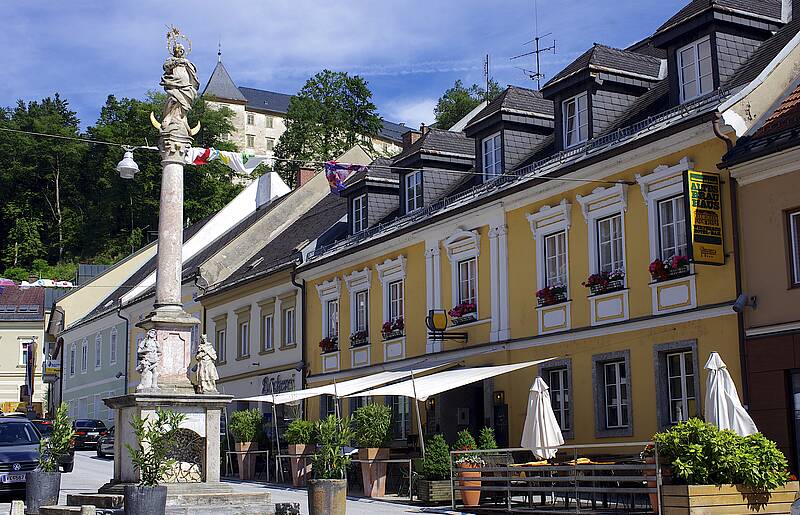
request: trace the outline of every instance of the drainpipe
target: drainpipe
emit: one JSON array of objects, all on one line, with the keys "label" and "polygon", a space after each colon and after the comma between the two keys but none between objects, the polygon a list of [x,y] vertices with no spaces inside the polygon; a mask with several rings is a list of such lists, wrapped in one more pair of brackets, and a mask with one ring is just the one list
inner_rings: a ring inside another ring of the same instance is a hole
[{"label": "drainpipe", "polygon": [[126,395],[127,393],[129,373],[129,359],[130,337],[129,331],[130,327],[130,320],[122,315],[122,306],[117,307],[117,315],[119,318],[124,320],[126,325],[125,330],[125,353],[124,382],[123,395]]},{"label": "drainpipe", "polygon": [[[734,262],[736,298],[743,293],[742,280],[742,266],[740,260],[740,229],[738,205],[738,186],[735,180],[729,174],[729,191],[732,216],[733,244],[732,251]],[[737,313],[737,320],[739,344],[740,365],[742,380],[742,395],[745,406],[749,406],[749,385],[745,334],[744,311]],[[721,114],[717,112],[712,124],[714,135],[726,143],[726,153],[731,151],[734,146],[733,140],[721,131]]]},{"label": "drainpipe", "polygon": [[[300,344],[301,346],[301,383],[300,388],[305,388],[305,378],[307,369],[306,352],[307,329],[306,302],[306,291],[305,280],[298,284],[296,277],[297,265],[302,264],[302,253],[301,253],[291,273],[291,283],[301,290],[301,295],[302,309],[300,315],[302,317],[301,326],[302,335]],[[307,417],[306,402],[303,399],[303,414]]]}]

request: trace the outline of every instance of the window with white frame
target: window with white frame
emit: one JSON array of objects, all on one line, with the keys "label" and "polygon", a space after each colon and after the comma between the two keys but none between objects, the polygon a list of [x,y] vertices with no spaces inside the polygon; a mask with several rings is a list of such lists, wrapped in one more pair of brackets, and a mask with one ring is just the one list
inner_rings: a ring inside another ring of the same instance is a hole
[{"label": "window with white frame", "polygon": [[271,351],[274,347],[274,318],[273,314],[267,314],[262,317],[262,329],[263,333],[262,344],[262,352]]},{"label": "window with white frame", "polygon": [[566,237],[566,231],[560,231],[544,237],[544,255],[545,277],[545,286],[550,287],[567,285],[567,260]]},{"label": "window with white frame", "polygon": [[490,179],[502,174],[502,146],[501,133],[495,134],[482,140],[482,156],[483,160],[482,165],[483,174],[485,179]]},{"label": "window with white frame", "polygon": [[678,196],[658,201],[658,210],[659,242],[660,258],[665,261],[677,255],[683,256],[687,256],[687,245],[684,195]]},{"label": "window with white frame", "polygon": [[226,329],[220,329],[216,331],[215,339],[215,343],[217,356],[217,362],[222,363],[226,362]]},{"label": "window with white frame", "polygon": [[627,364],[625,360],[607,362],[603,364],[604,389],[605,399],[605,427],[608,429],[625,428],[629,426],[628,413],[628,375]]},{"label": "window with white frame", "polygon": [[265,147],[266,151],[273,151],[275,146],[275,138],[270,137],[266,137],[265,142]]},{"label": "window with white frame", "polygon": [[339,334],[339,303],[338,299],[331,299],[333,300],[328,300],[326,304],[327,308],[326,312],[327,316],[326,325],[326,332],[325,336],[331,338],[337,338]]},{"label": "window with white frame", "polygon": [[266,116],[265,120],[266,124],[266,128],[273,128],[274,124],[274,118],[271,116]]},{"label": "window with white frame", "polygon": [[291,307],[283,310],[283,340],[284,346],[289,346],[296,343],[296,329],[295,308]]},{"label": "window with white frame", "polygon": [[789,246],[792,287],[800,286],[800,210],[787,213],[789,234]]},{"label": "window with white frame", "polygon": [[389,321],[394,321],[404,316],[403,291],[404,280],[399,280],[393,281],[388,284]]},{"label": "window with white frame", "polygon": [[352,225],[354,234],[362,231],[367,228],[368,220],[367,215],[366,194],[354,198],[352,204],[352,218],[353,220]]},{"label": "window with white frame", "polygon": [[710,38],[707,36],[699,40],[677,50],[677,57],[678,79],[681,102],[685,102],[713,91],[713,76]]},{"label": "window with white frame", "polygon": [[19,366],[27,366],[28,354],[31,342],[27,341],[21,341],[20,344],[20,359]]},{"label": "window with white frame", "polygon": [[587,93],[583,93],[562,102],[562,115],[564,147],[567,148],[587,141],[589,137],[589,124],[588,97]]},{"label": "window with white frame", "polygon": [[567,367],[561,367],[548,370],[548,385],[550,389],[551,404],[560,428],[564,431],[571,431],[570,414],[571,407],[569,386],[568,371]]},{"label": "window with white frame", "polygon": [[458,262],[458,304],[475,304],[477,301],[477,258],[469,258]]},{"label": "window with white frame", "polygon": [[110,342],[109,355],[109,360],[110,364],[116,364],[117,360],[117,349],[118,345],[117,341],[118,337],[118,333],[115,327],[111,330],[109,342]]},{"label": "window with white frame", "polygon": [[88,340],[84,339],[82,343],[81,350],[81,373],[86,373],[88,368]]},{"label": "window with white frame", "polygon": [[624,259],[622,214],[618,213],[596,221],[597,229],[597,267],[599,272],[611,272],[617,270],[624,270]]},{"label": "window with white frame", "polygon": [[354,332],[367,331],[368,327],[369,309],[368,292],[367,290],[357,291],[354,295],[355,315],[355,323]]},{"label": "window with white frame", "polygon": [[249,125],[254,125],[254,114],[252,113],[247,113],[246,116],[246,124]]},{"label": "window with white frame", "polygon": [[249,356],[250,352],[250,342],[249,321],[244,321],[239,323],[238,328],[238,357],[244,357]]},{"label": "window with white frame", "polygon": [[667,373],[667,379],[670,413],[670,422],[674,424],[687,420],[696,413],[696,405],[694,375],[694,363],[693,354],[690,350],[671,353],[666,355]]},{"label": "window with white frame", "polygon": [[405,191],[406,213],[409,213],[423,207],[422,174],[421,170],[411,172],[405,175]]},{"label": "window with white frame", "polygon": [[254,148],[255,136],[247,133],[246,138],[246,144],[247,148]]},{"label": "window with white frame", "polygon": [[101,366],[101,362],[102,356],[101,357],[102,344],[102,336],[99,334],[97,334],[95,340],[95,351],[94,353],[95,361],[94,365],[95,369],[99,369]]},{"label": "window with white frame", "polygon": [[410,407],[409,398],[404,396],[386,396],[386,402],[390,404],[392,415],[392,432],[394,440],[405,440],[410,431]]}]

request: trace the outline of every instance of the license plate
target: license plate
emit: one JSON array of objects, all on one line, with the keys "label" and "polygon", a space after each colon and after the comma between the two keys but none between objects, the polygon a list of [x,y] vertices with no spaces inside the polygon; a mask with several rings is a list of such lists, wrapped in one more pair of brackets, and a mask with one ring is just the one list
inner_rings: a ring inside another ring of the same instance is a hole
[{"label": "license plate", "polygon": [[12,483],[25,482],[27,476],[23,473],[16,474],[0,474],[0,482],[5,483]]}]

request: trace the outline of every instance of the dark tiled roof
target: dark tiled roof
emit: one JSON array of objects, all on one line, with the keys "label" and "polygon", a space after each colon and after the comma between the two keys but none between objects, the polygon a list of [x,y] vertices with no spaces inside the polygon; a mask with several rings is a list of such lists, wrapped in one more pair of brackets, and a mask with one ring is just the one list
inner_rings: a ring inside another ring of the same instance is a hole
[{"label": "dark tiled roof", "polygon": [[758,17],[776,19],[781,19],[782,4],[781,0],[693,0],[661,26],[657,29],[656,33],[660,33],[672,27],[680,24],[700,14],[713,9],[744,12]]},{"label": "dark tiled roof", "polygon": [[509,86],[477,114],[472,119],[467,125],[468,127],[504,109],[509,110],[520,111],[551,118],[554,114],[554,109],[552,101],[543,98],[541,93],[535,90],[514,86]]},{"label": "dark tiled roof", "polygon": [[266,110],[278,113],[284,114],[288,111],[289,103],[293,95],[291,95],[247,87],[239,87],[239,89],[247,101],[246,107],[257,110]]},{"label": "dark tiled roof", "polygon": [[44,288],[40,287],[32,287],[24,289],[17,286],[6,285],[8,286],[0,286],[0,321],[31,321],[42,320],[44,316]]},{"label": "dark tiled roof", "polygon": [[470,158],[474,158],[475,148],[474,140],[467,138],[463,132],[456,132],[438,129],[428,129],[427,133],[422,135],[417,141],[394,158],[393,162],[396,163],[409,156],[419,152],[431,154],[441,153],[462,155]]},{"label": "dark tiled roof", "polygon": [[397,176],[392,172],[391,167],[394,158],[381,157],[376,159],[364,170],[355,173],[347,179],[346,186],[348,187],[368,178],[375,178],[381,180],[388,180],[397,181]]},{"label": "dark tiled roof", "polygon": [[724,88],[735,88],[743,86],[755,79],[778,54],[794,37],[800,30],[800,17],[794,19],[776,32],[774,36],[763,42],[749,58],[745,61],[724,86]]},{"label": "dark tiled roof", "polygon": [[633,74],[643,76],[652,80],[659,79],[661,70],[661,59],[637,52],[614,48],[595,43],[592,47],[567,66],[546,83],[543,90],[566,78],[585,69],[600,68],[620,72],[626,74]]},{"label": "dark tiled roof", "polygon": [[397,142],[402,142],[402,135],[412,129],[401,123],[390,122],[382,119],[382,127],[380,132],[380,136],[386,139]]},{"label": "dark tiled roof", "polygon": [[210,96],[220,99],[224,99],[238,101],[245,101],[246,98],[235,84],[227,71],[221,61],[218,62],[202,94]]}]

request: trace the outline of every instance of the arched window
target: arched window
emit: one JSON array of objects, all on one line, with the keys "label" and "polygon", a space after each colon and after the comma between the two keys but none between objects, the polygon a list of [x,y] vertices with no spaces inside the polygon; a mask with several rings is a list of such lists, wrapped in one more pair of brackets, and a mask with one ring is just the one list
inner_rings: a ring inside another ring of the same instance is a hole
[{"label": "arched window", "polygon": [[110,364],[115,364],[117,361],[117,330],[115,326],[111,331],[110,335],[110,339],[109,360]]}]

